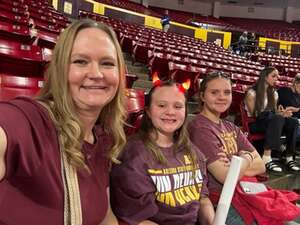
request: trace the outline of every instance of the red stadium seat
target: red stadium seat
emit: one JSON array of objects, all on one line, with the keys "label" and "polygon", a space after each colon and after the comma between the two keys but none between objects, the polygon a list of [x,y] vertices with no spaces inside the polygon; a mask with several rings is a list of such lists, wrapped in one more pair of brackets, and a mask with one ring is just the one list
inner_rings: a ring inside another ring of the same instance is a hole
[{"label": "red stadium seat", "polygon": [[27,26],[19,24],[19,25],[14,24],[10,22],[4,21],[0,21],[0,38],[3,39],[7,39],[20,41],[25,43],[29,43],[33,41],[32,37],[31,39],[29,28]]},{"label": "red stadium seat", "polygon": [[15,76],[4,74],[0,74],[1,79],[0,90],[0,100],[9,100],[19,96],[26,96],[31,97],[35,95],[36,95],[39,90],[43,85],[43,80],[42,78],[30,77],[25,77]]},{"label": "red stadium seat", "polygon": [[0,73],[19,74],[30,74],[34,76],[41,76],[43,70],[44,62],[43,62],[41,49],[37,46],[23,44],[19,42],[4,40],[0,40]]},{"label": "red stadium seat", "polygon": [[132,88],[133,84],[138,78],[135,74],[132,74],[126,73],[126,88]]},{"label": "red stadium seat", "polygon": [[189,79],[191,85],[188,91],[188,96],[191,97],[198,91],[199,87],[198,83],[198,79],[207,72],[206,68],[202,68],[190,65],[178,64],[173,62],[169,62],[169,77],[179,83],[183,83]]},{"label": "red stadium seat", "polygon": [[242,101],[240,104],[240,109],[242,124],[242,128],[243,132],[247,135],[248,140],[251,142],[259,140],[263,140],[265,137],[265,135],[260,133],[258,133],[254,134],[250,133],[249,124],[256,121],[254,117],[250,117],[247,115],[247,111],[246,111],[244,102]]},{"label": "red stadium seat", "polygon": [[134,133],[139,127],[140,126],[144,111],[145,103],[145,99],[144,101],[145,96],[143,90],[135,89],[127,89],[126,92],[125,97],[126,95],[127,115],[128,113],[125,129],[126,134],[129,135]]},{"label": "red stadium seat", "polygon": [[58,36],[56,33],[54,33],[47,31],[43,30],[39,30],[37,33],[38,43],[37,41],[38,46],[53,49],[56,43]]}]

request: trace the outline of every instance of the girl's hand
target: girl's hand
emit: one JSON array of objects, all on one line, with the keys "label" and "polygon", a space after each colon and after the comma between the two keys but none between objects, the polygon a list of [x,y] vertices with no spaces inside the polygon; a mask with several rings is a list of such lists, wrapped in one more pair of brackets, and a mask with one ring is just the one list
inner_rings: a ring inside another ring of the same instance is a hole
[{"label": "girl's hand", "polygon": [[293,113],[293,111],[286,109],[282,111],[281,115],[284,117],[291,117]]},{"label": "girl's hand", "polygon": [[222,163],[223,161],[224,166],[229,167],[230,165],[230,161],[228,157],[225,152],[220,152],[217,154],[219,157],[219,159]]},{"label": "girl's hand", "polygon": [[285,110],[288,110],[292,112],[298,112],[300,108],[295,107],[291,106],[289,106],[285,108],[287,109]]}]

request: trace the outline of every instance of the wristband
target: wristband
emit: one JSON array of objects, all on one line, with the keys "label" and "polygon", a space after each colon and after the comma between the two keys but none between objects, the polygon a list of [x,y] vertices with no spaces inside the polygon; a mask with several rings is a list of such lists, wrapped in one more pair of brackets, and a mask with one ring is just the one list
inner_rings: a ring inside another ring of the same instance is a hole
[{"label": "wristband", "polygon": [[250,152],[246,151],[242,153],[245,155],[249,155],[251,159],[251,163],[252,162],[254,161],[254,157],[253,156]]}]

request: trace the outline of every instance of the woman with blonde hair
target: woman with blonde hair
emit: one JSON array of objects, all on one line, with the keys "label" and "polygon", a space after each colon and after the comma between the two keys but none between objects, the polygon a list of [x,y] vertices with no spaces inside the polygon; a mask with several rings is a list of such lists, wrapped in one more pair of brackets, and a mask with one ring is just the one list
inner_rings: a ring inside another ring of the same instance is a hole
[{"label": "woman with blonde hair", "polygon": [[6,102],[0,102],[0,224],[39,224],[62,224],[91,225],[95,224],[108,225],[118,224],[110,208],[109,197],[109,184],[108,177],[111,161],[118,162],[117,158],[125,143],[125,137],[123,129],[123,119],[125,113],[123,99],[125,85],[124,66],[121,50],[114,32],[107,26],[91,20],[75,21],[61,34],[54,50],[53,55],[45,76],[45,83],[39,95],[34,99],[22,97]]}]

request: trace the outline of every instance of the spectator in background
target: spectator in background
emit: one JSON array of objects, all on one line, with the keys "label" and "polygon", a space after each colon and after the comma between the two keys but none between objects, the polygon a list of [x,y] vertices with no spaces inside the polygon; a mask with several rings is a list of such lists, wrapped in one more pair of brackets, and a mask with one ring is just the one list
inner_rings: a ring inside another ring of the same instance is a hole
[{"label": "spectator in background", "polygon": [[122,53],[115,34],[111,28],[91,20],[79,20],[70,25],[59,37],[53,53],[52,59],[45,75],[45,84],[38,97],[33,99],[23,97],[6,102],[1,102],[0,109],[0,224],[61,225],[65,224],[100,225],[117,225],[118,223],[110,208],[109,193],[109,173],[111,160],[117,162],[118,155],[123,148],[126,140],[123,129],[124,107],[123,98],[125,86],[125,67]]},{"label": "spectator in background", "polygon": [[246,31],[245,30],[239,38],[238,44],[239,54],[243,56],[245,56],[247,51],[248,37],[247,38],[248,32]]},{"label": "spectator in background", "polygon": [[125,148],[120,158],[121,164],[114,165],[111,174],[111,200],[113,209],[118,218],[123,220],[130,225],[178,225],[195,225],[199,222],[204,225],[211,225],[214,217],[214,209],[208,197],[206,167],[205,159],[203,155],[194,145],[190,143],[186,129],[186,123],[187,111],[186,107],[187,101],[182,86],[171,81],[164,81],[157,84],[151,89],[146,99],[145,114],[140,128],[139,133],[129,139]]},{"label": "spectator in background", "polygon": [[298,124],[297,119],[291,117],[293,112],[293,108],[289,108],[284,109],[281,107],[277,107],[278,99],[278,94],[275,88],[275,84],[278,79],[279,74],[277,69],[273,67],[266,67],[261,71],[260,76],[255,85],[247,91],[245,98],[246,109],[249,116],[256,117],[256,121],[250,124],[249,123],[250,132],[255,133],[265,133],[265,138],[263,158],[268,171],[273,173],[282,174],[283,169],[280,164],[272,159],[271,153],[274,149],[280,152],[280,138],[283,133],[286,137],[286,167],[288,171],[298,173],[300,169],[299,165],[295,162],[293,158],[295,154],[296,139]]},{"label": "spectator in background", "polygon": [[253,53],[255,52],[257,47],[257,43],[256,36],[254,32],[250,33],[250,34],[248,38],[248,42],[247,44],[248,46],[249,52]]},{"label": "spectator in background", "polygon": [[300,74],[297,74],[294,79],[291,87],[282,87],[278,89],[278,96],[279,94],[278,105],[284,106],[283,107],[285,108],[290,107],[294,107],[294,109],[293,116],[299,118],[300,120],[300,111],[299,113],[300,105]]},{"label": "spectator in background", "polygon": [[165,14],[161,20],[161,24],[164,32],[168,32],[168,31],[170,27],[170,19],[168,13],[168,9],[167,11],[166,9]]}]

